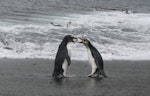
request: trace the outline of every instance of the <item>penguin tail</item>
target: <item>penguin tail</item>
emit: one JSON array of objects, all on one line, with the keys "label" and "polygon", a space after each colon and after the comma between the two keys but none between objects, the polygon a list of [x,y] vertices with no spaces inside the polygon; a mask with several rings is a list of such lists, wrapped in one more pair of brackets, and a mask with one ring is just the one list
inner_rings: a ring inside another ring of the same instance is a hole
[{"label": "penguin tail", "polygon": [[108,77],[103,70],[100,70],[99,74],[101,75],[105,78],[107,78]]},{"label": "penguin tail", "polygon": [[109,77],[105,74],[102,76],[105,78]]}]

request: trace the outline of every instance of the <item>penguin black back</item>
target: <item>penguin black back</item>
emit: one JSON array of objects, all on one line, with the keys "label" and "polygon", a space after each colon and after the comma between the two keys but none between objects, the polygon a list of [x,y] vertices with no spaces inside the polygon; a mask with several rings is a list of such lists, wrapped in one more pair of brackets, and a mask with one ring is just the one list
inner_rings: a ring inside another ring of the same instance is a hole
[{"label": "penguin black back", "polygon": [[96,63],[97,67],[99,67],[102,71],[104,67],[103,66],[103,60],[101,55],[97,49],[96,49],[89,41],[88,46],[91,51],[91,53]]}]

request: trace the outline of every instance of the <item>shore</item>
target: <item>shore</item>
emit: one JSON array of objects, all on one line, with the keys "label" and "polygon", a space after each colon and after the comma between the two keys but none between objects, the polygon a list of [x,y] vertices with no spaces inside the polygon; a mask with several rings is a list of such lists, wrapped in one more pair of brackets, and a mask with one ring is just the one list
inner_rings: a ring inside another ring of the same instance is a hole
[{"label": "shore", "polygon": [[105,72],[108,76],[108,78],[90,78],[86,77],[90,72],[91,71],[87,61],[83,61],[73,60],[71,65],[68,70],[68,74],[74,76],[69,78],[55,79],[51,77],[52,71],[53,73],[54,60],[44,59],[0,59],[0,96],[149,96],[150,94],[150,61],[138,61],[114,60],[108,61],[104,61],[104,66]]}]

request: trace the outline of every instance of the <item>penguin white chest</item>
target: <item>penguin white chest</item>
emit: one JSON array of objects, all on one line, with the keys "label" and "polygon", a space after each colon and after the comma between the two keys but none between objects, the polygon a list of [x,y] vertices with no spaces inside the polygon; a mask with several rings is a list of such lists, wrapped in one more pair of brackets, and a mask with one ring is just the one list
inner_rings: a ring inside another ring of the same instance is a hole
[{"label": "penguin white chest", "polygon": [[87,50],[89,63],[92,67],[96,67],[96,64],[91,52],[91,51],[88,47]]},{"label": "penguin white chest", "polygon": [[63,70],[64,70],[63,75],[66,76],[67,69],[68,67],[68,63],[66,59],[65,59],[62,66]]},{"label": "penguin white chest", "polygon": [[71,57],[71,48],[68,43],[67,48],[69,57]]},{"label": "penguin white chest", "polygon": [[62,68],[66,70],[68,66],[68,63],[66,59],[65,59],[63,63]]}]

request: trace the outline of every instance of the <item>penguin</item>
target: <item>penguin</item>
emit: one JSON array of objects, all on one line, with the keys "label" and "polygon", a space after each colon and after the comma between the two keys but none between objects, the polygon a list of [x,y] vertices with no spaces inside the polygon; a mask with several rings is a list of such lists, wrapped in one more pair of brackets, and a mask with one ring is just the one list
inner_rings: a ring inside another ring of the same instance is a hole
[{"label": "penguin", "polygon": [[100,74],[101,75],[104,77],[108,77],[107,76],[104,72],[103,58],[102,57],[98,50],[94,47],[88,39],[83,38],[79,38],[78,41],[80,43],[84,44],[87,49],[88,57],[89,61],[89,65],[90,64],[92,68],[92,72],[88,75],[88,77],[92,77],[97,76],[98,78]]},{"label": "penguin", "polygon": [[69,50],[67,45],[68,45],[69,42],[73,42],[73,43],[77,41],[77,38],[72,36],[73,35],[66,35],[60,44],[56,55],[54,63],[55,63],[54,68],[54,70],[52,76],[55,77],[67,77],[67,74],[66,74],[68,66],[71,64],[71,60],[70,57],[71,53],[70,55],[70,50]]},{"label": "penguin", "polygon": [[62,27],[62,25],[56,24],[55,25],[52,21],[51,24],[51,25],[59,27]]},{"label": "penguin", "polygon": [[71,24],[71,22],[69,22],[66,24],[66,28],[67,26],[69,28]]}]

